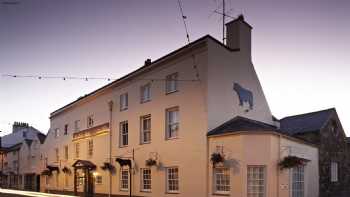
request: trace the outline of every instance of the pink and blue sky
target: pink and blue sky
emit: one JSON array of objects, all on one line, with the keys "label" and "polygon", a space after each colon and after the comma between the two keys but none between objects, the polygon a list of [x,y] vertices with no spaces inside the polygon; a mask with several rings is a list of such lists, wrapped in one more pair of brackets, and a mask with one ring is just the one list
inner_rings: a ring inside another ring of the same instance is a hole
[{"label": "pink and blue sky", "polygon": [[[18,4],[7,4],[2,0],[0,6],[0,74],[46,75],[104,77],[118,78],[142,66],[145,59],[150,58],[154,60],[186,44],[185,32],[176,0],[61,0],[57,1],[35,0],[17,0]],[[227,8],[233,16],[243,13],[247,22],[253,26],[252,43],[253,62],[272,111],[277,118],[329,108],[336,107],[346,133],[350,136],[350,76],[350,19],[350,0],[227,0]],[[0,129],[3,135],[11,132],[11,124],[15,121],[27,122],[45,133],[49,130],[49,113],[109,82],[101,80],[85,81],[81,80],[37,79],[17,79],[0,77]],[[220,16],[211,13],[220,5],[221,0],[182,0],[190,34],[192,41],[207,34],[221,40],[221,23]]]}]

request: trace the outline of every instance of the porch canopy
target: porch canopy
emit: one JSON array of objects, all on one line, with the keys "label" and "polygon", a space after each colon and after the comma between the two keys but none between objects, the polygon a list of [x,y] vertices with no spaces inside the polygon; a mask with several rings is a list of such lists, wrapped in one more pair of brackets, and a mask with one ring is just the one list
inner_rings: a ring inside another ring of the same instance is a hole
[{"label": "porch canopy", "polygon": [[92,170],[96,169],[96,165],[91,162],[92,161],[84,160],[78,160],[71,166],[74,167],[76,169],[85,169]]}]

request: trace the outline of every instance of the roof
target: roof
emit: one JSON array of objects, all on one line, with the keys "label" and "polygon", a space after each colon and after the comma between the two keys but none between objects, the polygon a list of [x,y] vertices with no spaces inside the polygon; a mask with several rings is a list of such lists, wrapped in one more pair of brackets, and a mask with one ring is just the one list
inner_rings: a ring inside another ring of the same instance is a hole
[{"label": "roof", "polygon": [[208,132],[207,136],[215,135],[219,135],[223,134],[236,132],[241,131],[276,131],[277,129],[275,126],[262,122],[254,120],[239,116],[236,116],[236,117],[228,121]]},{"label": "roof", "polygon": [[95,95],[105,90],[123,82],[128,79],[139,75],[145,71],[155,67],[158,64],[163,61],[167,59],[196,45],[209,39],[213,41],[229,51],[239,51],[239,49],[232,49],[222,43],[216,39],[209,35],[206,35],[202,37],[178,49],[154,61],[149,64],[145,65],[126,75],[102,87],[84,96],[80,97],[76,100],[56,110],[50,114],[50,118],[71,107],[77,103],[87,98],[88,97]]},{"label": "roof", "polygon": [[286,117],[280,120],[280,130],[290,135],[299,134],[309,132],[313,132],[318,131],[323,128],[325,124],[329,119],[332,113],[335,112],[335,108],[329,108],[331,109],[327,109],[319,111],[303,114],[291,116]]},{"label": "roof", "polygon": [[22,145],[22,143],[18,143],[11,146],[7,147],[2,147],[2,150],[7,152],[16,151],[20,149]]},{"label": "roof", "polygon": [[46,138],[46,135],[44,134],[39,132],[38,134],[37,132],[37,136],[41,144],[43,144]]}]

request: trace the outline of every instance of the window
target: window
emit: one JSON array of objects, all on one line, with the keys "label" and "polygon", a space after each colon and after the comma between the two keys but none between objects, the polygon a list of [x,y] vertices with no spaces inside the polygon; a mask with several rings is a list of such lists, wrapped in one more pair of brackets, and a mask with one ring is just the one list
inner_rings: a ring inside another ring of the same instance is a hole
[{"label": "window", "polygon": [[67,135],[68,133],[68,124],[65,124],[64,129],[64,135]]},{"label": "window", "polygon": [[68,146],[67,144],[64,148],[65,161],[66,159],[67,161],[69,157],[68,153],[69,155],[68,150]]},{"label": "window", "polygon": [[24,130],[22,134],[23,138],[27,138],[27,132],[25,131]]},{"label": "window", "polygon": [[125,94],[120,95],[120,111],[127,110],[128,108],[128,93],[123,93]]},{"label": "window", "polygon": [[179,111],[178,107],[174,107],[176,108],[167,109],[166,112],[166,138],[168,139],[172,138],[176,138],[178,136],[179,124]]},{"label": "window", "polygon": [[64,183],[65,187],[69,187],[69,174],[67,173],[65,173],[65,178]]},{"label": "window", "polygon": [[151,191],[151,169],[147,168],[143,168],[145,169],[141,169],[141,191],[149,191],[147,192]]},{"label": "window", "polygon": [[81,144],[77,143],[75,145],[75,157],[78,158],[79,158],[80,149],[80,145]]},{"label": "window", "polygon": [[214,168],[214,177],[213,175],[214,180],[213,181],[214,185],[214,189],[215,193],[224,194],[228,194],[230,191],[230,172],[228,168]]},{"label": "window", "polygon": [[93,115],[91,115],[87,117],[87,128],[89,128],[93,127],[94,123]]},{"label": "window", "polygon": [[120,190],[128,190],[129,186],[128,188],[129,182],[129,170],[127,169],[121,169],[120,178]]},{"label": "window", "polygon": [[59,128],[57,128],[54,130],[54,134],[55,138],[59,137]]},{"label": "window", "polygon": [[97,175],[95,178],[95,184],[102,184],[102,176],[101,175]]},{"label": "window", "polygon": [[141,144],[150,143],[151,139],[151,115],[145,115],[147,116],[142,116],[141,119]]},{"label": "window", "polygon": [[151,86],[149,82],[148,84],[147,84],[143,86],[141,86],[141,103],[143,103],[151,100]]},{"label": "window", "polygon": [[248,166],[247,173],[247,191],[248,197],[254,197],[258,196],[261,197],[265,197],[265,167],[263,166]]},{"label": "window", "polygon": [[120,147],[127,146],[128,144],[128,122],[126,121],[122,122],[120,124]]},{"label": "window", "polygon": [[297,166],[299,167],[294,167],[292,170],[292,197],[304,197],[304,166]]},{"label": "window", "polygon": [[88,141],[88,157],[92,157],[93,155],[93,140],[91,139],[89,140]]},{"label": "window", "polygon": [[336,162],[331,162],[331,182],[338,182],[338,163]]},{"label": "window", "polygon": [[75,132],[78,132],[80,129],[80,120],[75,120],[74,124],[74,128]]},{"label": "window", "polygon": [[173,167],[171,168],[167,168],[166,174],[167,192],[170,193],[178,193],[179,191],[179,179],[178,172],[179,172],[177,167]]},{"label": "window", "polygon": [[166,91],[167,95],[169,93],[175,92],[177,91],[177,87],[178,73],[174,73],[172,74],[171,74],[167,76],[166,77]]},{"label": "window", "polygon": [[59,162],[59,150],[57,147],[55,150],[55,154],[56,162]]}]

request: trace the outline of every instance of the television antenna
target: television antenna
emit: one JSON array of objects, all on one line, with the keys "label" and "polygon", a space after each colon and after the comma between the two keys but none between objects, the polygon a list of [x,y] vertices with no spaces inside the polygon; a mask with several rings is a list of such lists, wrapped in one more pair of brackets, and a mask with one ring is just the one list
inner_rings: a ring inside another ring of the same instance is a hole
[{"label": "television antenna", "polygon": [[[222,41],[224,45],[225,43],[226,38],[225,35],[225,29],[226,17],[229,18],[234,19],[236,18],[228,14],[229,12],[233,11],[233,8],[232,8],[227,11],[226,10],[226,0],[222,0],[221,4],[211,13],[214,13],[222,16]],[[221,5],[222,7],[221,11],[219,11],[220,7]],[[211,16],[210,14],[209,18]]]}]

